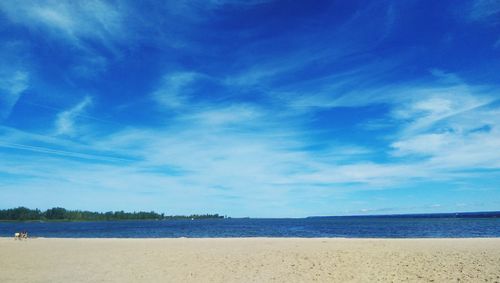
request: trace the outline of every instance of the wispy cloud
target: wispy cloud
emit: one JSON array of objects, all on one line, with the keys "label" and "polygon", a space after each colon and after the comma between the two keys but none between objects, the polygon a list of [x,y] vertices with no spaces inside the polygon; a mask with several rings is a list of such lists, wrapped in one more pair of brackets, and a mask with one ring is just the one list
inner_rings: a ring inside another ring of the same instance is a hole
[{"label": "wispy cloud", "polygon": [[[230,71],[224,79],[224,84],[238,87],[252,87],[267,89],[272,88],[276,89],[285,87],[292,82],[296,81],[296,76],[302,77],[299,81],[308,81],[303,77],[305,71],[315,72],[315,68],[329,66],[339,66],[356,60],[360,52],[364,52],[377,47],[389,34],[393,24],[394,7],[375,3],[370,5],[365,5],[361,7],[342,21],[332,24],[325,21],[330,31],[326,35],[315,30],[302,29],[298,27],[290,27],[294,35],[291,40],[288,31],[279,36],[275,35],[271,38],[263,37],[249,45],[238,48],[235,62],[227,66]],[[247,31],[250,36],[268,29],[266,25],[259,25]],[[368,30],[360,24],[369,19],[378,21]],[[333,5],[327,9],[335,9],[335,5]],[[326,20],[319,17],[318,22]],[[245,60],[237,60],[242,57]]]},{"label": "wispy cloud", "polygon": [[107,68],[110,54],[115,57],[120,56],[118,45],[129,37],[125,25],[126,7],[120,2],[111,3],[107,1],[96,0],[82,1],[53,1],[49,0],[39,1],[32,1],[28,0],[21,3],[3,0],[0,4],[0,11],[10,20],[11,24],[23,26],[31,30],[35,34],[44,34],[44,40],[48,40],[64,46],[71,46],[67,51],[77,54],[73,59],[66,75],[71,75],[82,78],[90,78],[95,79],[97,75],[102,74]]},{"label": "wispy cloud", "polygon": [[78,133],[75,127],[75,119],[82,115],[87,108],[92,104],[92,100],[90,96],[86,96],[83,100],[73,107],[67,110],[62,112],[57,116],[56,125],[56,135],[60,135],[73,136]]},{"label": "wispy cloud", "polygon": [[9,117],[11,112],[25,90],[26,91],[30,86],[30,76],[29,69],[22,55],[23,51],[25,51],[21,43],[14,41],[7,41],[0,44],[0,61],[5,62],[0,67],[0,121]]},{"label": "wispy cloud", "polygon": [[[416,192],[428,187],[494,187],[498,179],[500,136],[499,86],[495,76],[484,76],[468,65],[478,65],[485,57],[463,51],[470,47],[460,45],[450,51],[450,59],[470,54],[466,72],[456,67],[457,62],[435,60],[448,47],[438,43],[444,26],[422,36],[417,34],[428,27],[419,23],[433,13],[412,14],[413,5],[386,2],[338,4],[290,4],[284,13],[274,1],[143,2],[139,3],[91,0],[83,2],[65,1],[25,1],[22,6],[10,1],[0,3],[1,21],[12,34],[6,35],[30,47],[20,52],[0,50],[0,60],[11,63],[0,66],[0,160],[0,173],[9,177],[0,179],[0,184],[11,200],[23,192],[35,197],[44,193],[47,206],[56,200],[84,208],[123,209],[124,202],[135,208],[187,213],[213,211],[240,216],[300,216],[348,211],[397,211],[411,206],[387,203],[371,206],[370,201],[350,207],[342,201],[353,196],[393,190],[400,199],[405,190]],[[497,16],[488,1],[478,0],[467,3],[466,25],[472,30]],[[439,203],[446,207],[447,203],[432,199],[415,205],[415,210]],[[85,198],[75,202],[75,192]]]},{"label": "wispy cloud", "polygon": [[101,155],[67,151],[38,146],[27,145],[23,144],[9,143],[5,143],[0,141],[0,147],[29,151],[33,152],[46,154],[72,158],[83,159],[95,161],[114,162],[126,162],[130,160]]},{"label": "wispy cloud", "polygon": [[500,15],[500,3],[496,0],[474,0],[470,2],[470,7],[468,16],[470,20],[479,21],[491,24],[496,24],[500,23],[499,17]]},{"label": "wispy cloud", "polygon": [[190,95],[192,91],[191,87],[194,80],[201,76],[192,72],[176,72],[164,75],[158,87],[151,96],[165,107],[173,109],[185,106],[189,99],[189,95]]},{"label": "wispy cloud", "polygon": [[35,30],[41,29],[47,31],[51,36],[61,38],[66,40],[70,43],[79,46],[86,45],[85,41],[89,39],[98,41],[111,48],[111,41],[121,36],[123,19],[123,15],[120,13],[121,5],[111,5],[107,2],[98,0],[91,0],[82,2],[72,1],[26,1],[22,4],[8,1],[2,1],[0,8],[13,22],[23,25]]},{"label": "wispy cloud", "polygon": [[443,91],[430,91],[428,95],[411,101],[399,110],[395,117],[403,122],[401,130],[392,146],[395,150],[393,153],[399,156],[415,156],[426,157],[426,164],[435,170],[473,170],[483,168],[498,168],[500,164],[500,156],[494,148],[500,145],[500,136],[498,130],[500,123],[498,118],[499,110],[494,104],[495,100],[494,94],[481,92],[481,88],[464,87]]},{"label": "wispy cloud", "polygon": [[4,69],[0,69],[0,119],[6,119],[10,114],[12,109],[15,105],[23,92],[29,87],[29,78],[27,72],[18,70],[13,72],[10,72]]},{"label": "wispy cloud", "polygon": [[[93,152],[106,152],[106,156],[117,156],[128,161],[126,167],[105,158],[112,163],[104,165],[94,153],[88,156],[57,149],[58,146],[44,147],[30,145],[30,140],[7,138],[2,146],[48,155],[54,170],[78,187],[84,187],[92,177],[100,182],[91,187],[114,194],[114,189],[126,194],[140,193],[140,187],[155,195],[167,194],[177,202],[186,204],[188,195],[195,207],[210,198],[214,208],[238,207],[241,215],[257,215],[256,210],[267,216],[273,211],[272,206],[289,206],[291,201],[302,195],[312,198],[325,197],[340,193],[351,193],[358,190],[394,188],[411,183],[439,181],[459,181],[466,177],[487,175],[475,169],[500,169],[500,157],[495,150],[500,144],[498,110],[493,104],[494,96],[491,88],[468,85],[459,80],[455,83],[431,81],[392,86],[360,93],[364,100],[338,103],[337,97],[330,98],[336,103],[325,104],[331,109],[348,106],[352,108],[381,103],[388,105],[386,116],[395,127],[395,132],[386,135],[388,161],[381,162],[371,159],[371,153],[380,149],[363,147],[355,143],[325,141],[328,146],[320,151],[314,148],[315,143],[303,117],[317,110],[313,108],[295,113],[293,104],[283,105],[278,108],[244,102],[196,101],[195,105],[189,102],[194,98],[189,91],[203,75],[190,73],[169,73],[163,77],[159,86],[149,94],[167,114],[172,115],[170,124],[155,128],[129,127],[113,131],[86,141],[87,150]],[[91,105],[91,98],[87,97],[75,106],[59,114],[56,124],[59,136],[73,136],[77,133],[74,121]],[[88,160],[82,165],[76,165],[74,161],[57,160],[57,156]],[[21,170],[49,178],[35,168],[27,168],[25,163]],[[12,160],[9,173],[19,166]],[[297,210],[297,215],[305,215],[311,212]],[[64,162],[71,162],[73,166],[63,166]]]}]

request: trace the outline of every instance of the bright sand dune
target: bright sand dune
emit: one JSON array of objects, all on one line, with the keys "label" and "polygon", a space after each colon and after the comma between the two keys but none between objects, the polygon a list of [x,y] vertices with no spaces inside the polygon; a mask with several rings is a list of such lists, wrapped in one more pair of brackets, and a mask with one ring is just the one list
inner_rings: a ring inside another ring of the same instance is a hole
[{"label": "bright sand dune", "polygon": [[500,282],[500,239],[406,239],[402,240],[324,239],[276,239],[262,238],[240,239],[34,239],[19,242],[9,238],[0,238],[0,282],[274,282],[392,282],[410,281],[419,282]]}]

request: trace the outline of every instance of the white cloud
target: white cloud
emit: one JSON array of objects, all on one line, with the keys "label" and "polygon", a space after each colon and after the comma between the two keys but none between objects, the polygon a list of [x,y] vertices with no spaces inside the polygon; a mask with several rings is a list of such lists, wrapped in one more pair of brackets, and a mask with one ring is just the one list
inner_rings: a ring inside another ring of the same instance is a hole
[{"label": "white cloud", "polygon": [[0,62],[3,62],[0,66],[0,121],[1,121],[9,117],[12,111],[24,92],[29,88],[32,79],[32,75],[29,71],[29,66],[26,59],[26,50],[25,45],[17,41],[10,41],[6,40],[0,43]]},{"label": "white cloud", "polygon": [[17,2],[5,1],[0,2],[0,8],[8,17],[12,22],[23,25],[36,30],[40,29],[48,31],[51,36],[64,39],[74,45],[81,46],[85,44],[84,41],[88,39],[97,40],[106,46],[111,47],[112,40],[122,37],[123,31],[123,21],[122,6],[118,5],[111,5],[106,2],[98,0],[80,1],[24,1],[22,4]]},{"label": "white cloud", "polygon": [[16,71],[7,70],[2,68],[0,71],[0,119],[4,119],[8,117],[21,95],[29,86],[29,77],[27,72],[18,70]]},{"label": "white cloud", "polygon": [[[369,70],[365,69],[345,77],[341,75],[337,76],[333,83],[317,92],[289,94],[282,101],[288,101],[288,107],[294,110],[313,112],[319,109],[342,107],[359,107],[384,104],[390,111],[385,118],[376,118],[376,126],[382,125],[386,131],[395,130],[394,134],[389,134],[385,137],[392,149],[387,152],[395,158],[391,162],[370,165],[373,169],[362,164],[349,164],[360,170],[348,170],[349,167],[335,166],[307,177],[311,180],[316,180],[324,182],[343,182],[350,179],[354,181],[375,184],[385,179],[398,182],[424,176],[430,179],[439,179],[454,174],[455,178],[459,178],[460,174],[455,172],[485,168],[498,168],[500,161],[500,151],[494,149],[500,142],[498,131],[500,124],[498,107],[492,106],[498,96],[498,88],[491,86],[468,85],[457,75],[437,70],[431,72],[435,79],[413,83],[409,82],[399,85],[386,85],[382,87],[373,87],[359,88],[352,81],[363,81]],[[401,168],[397,162],[401,162],[409,166]],[[370,123],[363,122],[366,130]]]},{"label": "white cloud", "polygon": [[392,154],[399,156],[415,155],[426,158],[424,164],[433,170],[444,171],[476,170],[482,168],[491,169],[500,167],[500,151],[495,149],[500,146],[500,136],[499,132],[500,124],[500,110],[492,104],[495,100],[495,93],[499,90],[487,91],[483,88],[464,85],[442,88],[424,88],[413,93],[421,94],[401,104],[393,113],[393,118],[400,123],[400,130],[392,144],[394,150]]},{"label": "white cloud", "polygon": [[[326,27],[328,31],[327,38],[320,28],[315,30],[305,28],[306,32],[296,27],[299,31],[294,37],[290,37],[288,33],[283,33],[282,37],[262,38],[250,44],[238,47],[236,54],[237,58],[246,58],[246,60],[237,60],[232,64],[228,66],[228,75],[223,79],[223,83],[229,86],[242,87],[253,87],[260,89],[276,88],[283,86],[283,80],[292,88],[296,86],[288,80],[295,81],[304,81],[304,78],[297,80],[297,74],[300,78],[305,74],[304,70],[313,69],[324,64],[342,66],[345,62],[345,58],[349,61],[358,54],[375,47],[387,37],[393,25],[395,8],[391,5],[373,3],[364,6],[342,22]],[[268,28],[265,26],[258,26],[245,30],[240,30],[240,33],[256,34]],[[367,21],[375,23],[368,28],[363,24]],[[382,65],[379,61],[378,68]]]},{"label": "white cloud", "polygon": [[171,73],[164,76],[157,90],[153,92],[152,97],[159,102],[165,107],[173,109],[185,106],[189,99],[189,95],[191,92],[190,88],[192,83],[200,76],[196,73],[190,72],[174,72],[176,73]]},{"label": "white cloud", "polygon": [[471,4],[468,15],[469,19],[475,21],[481,21],[486,22],[490,24],[496,24],[500,22],[498,17],[500,14],[500,4],[498,0],[474,0],[470,2]]},{"label": "white cloud", "polygon": [[[261,66],[266,63],[262,63],[257,67],[252,67],[249,69],[236,75],[232,74],[224,79],[224,83],[229,86],[245,87],[246,86],[256,86],[261,85],[269,80],[271,80],[278,75],[283,75],[297,68],[302,64],[307,64],[307,62],[294,60],[290,60],[290,58],[287,58],[287,63],[281,62],[273,62],[268,66]],[[305,61],[314,60],[311,58],[309,58]],[[288,61],[292,61],[294,63],[289,63]]]},{"label": "white cloud", "polygon": [[399,156],[410,154],[436,154],[440,152],[447,146],[449,146],[450,141],[449,137],[450,133],[439,134],[434,133],[430,134],[424,134],[415,136],[410,139],[397,141],[391,145],[397,150],[393,153]]},{"label": "white cloud", "polygon": [[79,57],[69,71],[73,74],[79,77],[89,79],[98,78],[101,74],[105,72],[108,66],[108,62],[105,57],[93,52],[87,51],[88,52]]},{"label": "white cloud", "polygon": [[[50,40],[70,46],[69,51],[75,53],[67,73],[82,78],[94,78],[106,70],[109,58],[117,58],[121,55],[119,45],[130,37],[127,29],[125,28],[126,8],[121,2],[111,2],[98,0],[76,1],[65,0],[59,1],[48,0],[36,1],[27,0],[22,2],[10,1],[0,1],[0,11],[14,24],[24,26]],[[101,48],[96,48],[96,46],[104,47],[105,51]]]},{"label": "white cloud", "polygon": [[495,43],[494,42],[493,48],[496,49],[500,48],[500,39],[499,37]]},{"label": "white cloud", "polygon": [[394,118],[406,121],[405,134],[409,135],[414,133],[418,133],[426,130],[440,123],[446,124],[446,120],[456,116],[465,115],[469,112],[481,107],[489,104],[494,100],[494,96],[487,92],[486,93],[480,88],[472,88],[466,85],[458,85],[458,86],[410,89],[405,93],[401,93],[401,95],[407,95],[406,101],[402,100],[393,113]]},{"label": "white cloud", "polygon": [[440,69],[431,69],[430,72],[433,76],[439,79],[441,83],[457,84],[461,84],[465,83],[460,79],[460,77],[452,73],[446,72]]},{"label": "white cloud", "polygon": [[75,119],[84,113],[84,112],[92,103],[91,97],[87,96],[79,103],[75,106],[68,110],[62,112],[57,116],[56,125],[56,135],[61,135],[74,136],[77,132],[75,128]]},{"label": "white cloud", "polygon": [[259,109],[255,106],[248,105],[242,104],[237,104],[233,105],[216,107],[207,107],[209,106],[202,107],[197,111],[190,115],[186,115],[183,119],[191,120],[195,120],[199,123],[210,125],[229,125],[233,124],[239,127],[243,127],[246,125],[250,125],[255,122],[256,119],[259,119],[263,117],[262,109]]},{"label": "white cloud", "polygon": [[95,154],[89,154],[80,152],[60,150],[61,149],[56,149],[45,147],[20,144],[4,142],[0,141],[0,147],[21,150],[29,151],[37,153],[41,153],[58,156],[90,160],[94,161],[115,162],[126,162],[130,160]]},{"label": "white cloud", "polygon": [[[8,158],[8,163],[0,164],[0,171],[15,174],[35,176],[33,182],[62,189],[70,185],[91,195],[119,196],[123,199],[136,199],[147,208],[164,211],[166,206],[178,213],[239,211],[239,216],[280,216],[277,207],[293,207],[292,202],[303,197],[319,203],[308,211],[297,209],[296,215],[304,216],[328,202],[321,200],[334,194],[356,190],[396,188],[409,183],[441,181],[457,182],[471,176],[485,176],[476,169],[500,169],[500,155],[496,149],[500,147],[499,110],[488,104],[495,96],[482,88],[465,84],[444,86],[433,82],[386,88],[361,94],[368,101],[343,100],[352,107],[383,102],[390,107],[389,118],[398,125],[398,131],[386,138],[390,160],[383,162],[372,161],[370,154],[380,148],[366,149],[355,144],[325,140],[326,148],[320,151],[307,149],[312,146],[309,129],[292,117],[293,113],[303,119],[304,112],[294,112],[294,106],[283,106],[288,119],[274,109],[267,109],[262,105],[206,101],[199,101],[193,107],[190,89],[198,82],[199,74],[180,72],[165,75],[158,89],[149,94],[171,115],[172,123],[154,128],[130,127],[94,136],[83,145],[12,134],[3,136],[5,147],[45,154],[36,164],[19,158]],[[62,137],[78,134],[75,119],[91,105],[91,99],[87,97],[77,105],[60,114],[56,123],[57,131]],[[35,140],[52,146],[39,146],[31,144]],[[43,158],[44,169],[37,166]],[[375,94],[385,94],[381,97],[370,98]],[[85,158],[85,163],[77,162]]]}]

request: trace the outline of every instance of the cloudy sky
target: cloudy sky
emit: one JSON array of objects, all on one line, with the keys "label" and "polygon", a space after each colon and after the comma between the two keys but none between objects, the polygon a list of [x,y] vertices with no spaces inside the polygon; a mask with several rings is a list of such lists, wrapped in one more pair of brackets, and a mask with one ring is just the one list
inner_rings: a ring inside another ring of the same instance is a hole
[{"label": "cloudy sky", "polygon": [[223,0],[201,1],[54,1],[0,0],[0,208],[23,206],[45,209],[54,206],[102,211],[113,210],[153,210],[169,214],[218,213],[233,216],[273,217],[299,217],[311,215],[337,215],[500,210],[500,1],[494,0],[446,1],[239,1]]}]

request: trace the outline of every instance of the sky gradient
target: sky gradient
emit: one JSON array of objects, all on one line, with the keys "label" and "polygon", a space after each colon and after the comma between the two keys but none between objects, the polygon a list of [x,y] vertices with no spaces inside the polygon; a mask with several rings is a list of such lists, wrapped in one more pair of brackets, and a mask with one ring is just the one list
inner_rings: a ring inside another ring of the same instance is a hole
[{"label": "sky gradient", "polygon": [[500,210],[500,0],[445,1],[235,1],[223,0],[201,1],[6,1],[0,1],[0,208],[23,206],[43,209],[55,206],[91,210],[153,210],[170,214],[212,213],[257,217],[300,217],[314,215],[378,214]]}]

